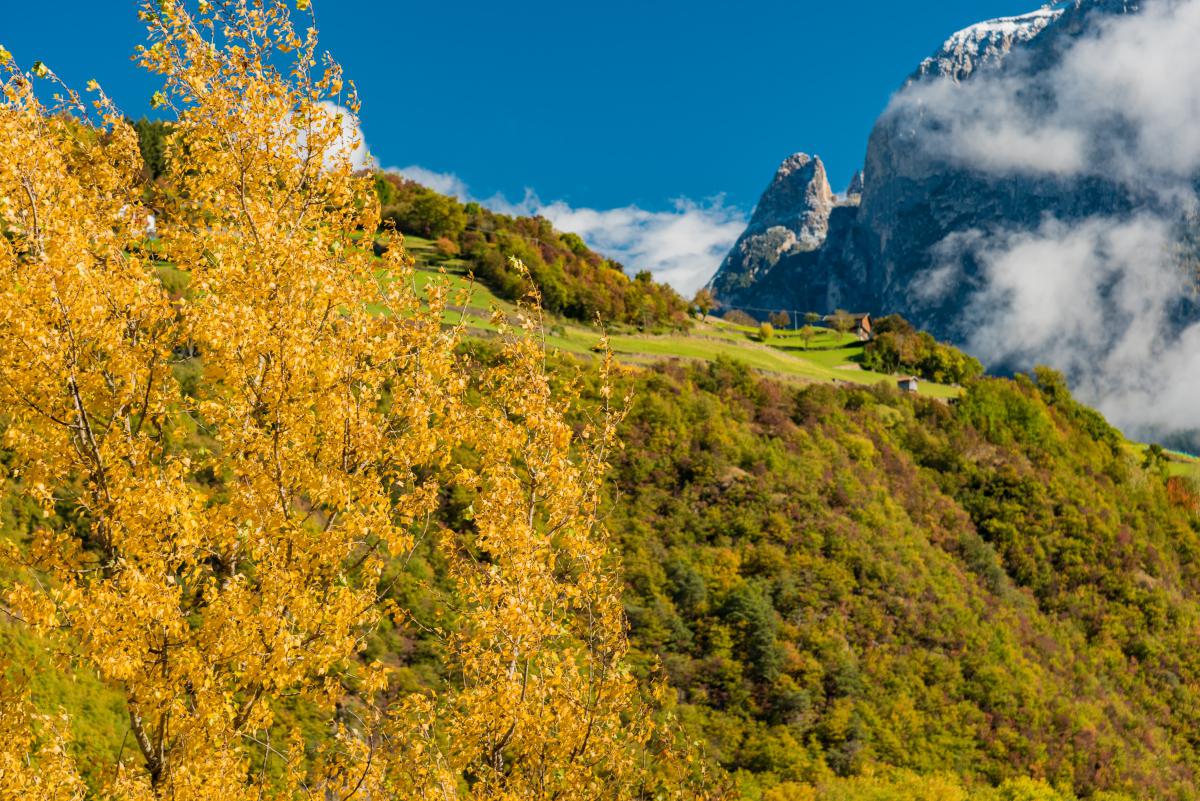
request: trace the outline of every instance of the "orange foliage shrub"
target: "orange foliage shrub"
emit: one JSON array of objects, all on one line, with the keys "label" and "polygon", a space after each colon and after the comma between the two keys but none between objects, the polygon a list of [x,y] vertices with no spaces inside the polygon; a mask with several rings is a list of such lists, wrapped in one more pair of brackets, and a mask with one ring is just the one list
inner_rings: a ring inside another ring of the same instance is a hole
[{"label": "orange foliage shrub", "polygon": [[1200,492],[1197,488],[1196,482],[1179,476],[1173,476],[1167,479],[1167,492],[1170,503],[1177,507],[1186,509],[1194,513],[1200,513]]}]

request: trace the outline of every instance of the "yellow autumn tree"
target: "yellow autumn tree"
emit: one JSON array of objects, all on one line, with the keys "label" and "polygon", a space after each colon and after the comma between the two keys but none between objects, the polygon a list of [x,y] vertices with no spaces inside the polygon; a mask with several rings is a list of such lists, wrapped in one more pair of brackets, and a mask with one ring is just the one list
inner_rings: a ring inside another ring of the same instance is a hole
[{"label": "yellow autumn tree", "polygon": [[29,798],[44,801],[76,801],[83,797],[85,788],[68,751],[69,735],[65,718],[38,715],[32,708],[24,694],[7,683],[0,683],[0,759],[0,801],[24,801]]},{"label": "yellow autumn tree", "polygon": [[[602,408],[597,418],[582,425],[580,458],[572,458],[574,435],[567,406],[571,391],[556,396],[545,370],[543,350],[534,335],[542,328],[534,305],[522,319],[524,329],[510,336],[502,314],[494,320],[506,339],[498,366],[482,373],[478,424],[467,440],[480,462],[474,469],[457,469],[452,481],[473,495],[471,532],[443,531],[442,550],[449,564],[462,614],[447,632],[447,645],[462,684],[440,697],[416,696],[405,699],[390,714],[388,734],[401,747],[389,749],[384,784],[403,797],[441,796],[486,799],[611,798],[695,798],[705,783],[670,748],[669,734],[649,720],[626,664],[627,648],[620,587],[601,522],[601,482],[608,450],[615,446],[619,414],[610,405],[611,355],[601,365]],[[469,787],[455,786],[463,775],[470,777]]]},{"label": "yellow autumn tree", "polygon": [[[398,235],[389,235],[380,260],[369,245],[379,220],[370,178],[353,159],[360,146],[342,120],[358,106],[335,61],[319,52],[313,18],[298,32],[291,16],[309,4],[267,0],[157,1],[140,9],[151,35],[140,62],[165,81],[154,101],[176,112],[157,209],[159,239],[147,242],[137,137],[99,90],[88,106],[41,65],[25,74],[0,50],[6,73],[0,128],[0,407],[13,479],[42,505],[44,522],[27,543],[6,548],[8,614],[124,694],[133,752],[100,769],[108,799],[198,801],[282,798],[635,798],[698,793],[688,761],[675,756],[628,671],[619,584],[599,516],[599,486],[618,417],[612,408],[578,431],[568,420],[572,392],[556,394],[547,375],[536,304],[526,309],[495,363],[479,366],[456,354],[462,329],[443,324],[449,298],[443,285],[419,291]],[[446,685],[401,697],[387,692],[387,671],[360,659],[366,637],[386,612],[405,622],[405,609],[384,610],[380,578],[389,560],[403,559],[435,517],[441,481],[476,494],[470,530],[441,530],[436,540],[452,572],[454,613],[440,631],[448,656]],[[66,724],[54,718],[53,737],[13,734],[0,745],[0,783],[53,798],[80,798],[82,788],[65,754]],[[324,742],[269,741],[282,707],[304,702],[325,717]],[[0,718],[5,733],[41,721],[23,703]],[[187,277],[187,293],[167,292],[164,269]],[[56,105],[42,105],[37,86],[56,89]],[[187,389],[179,377],[200,366],[203,378]],[[463,449],[475,455],[470,469],[450,458]],[[53,766],[35,785],[29,765]]]}]

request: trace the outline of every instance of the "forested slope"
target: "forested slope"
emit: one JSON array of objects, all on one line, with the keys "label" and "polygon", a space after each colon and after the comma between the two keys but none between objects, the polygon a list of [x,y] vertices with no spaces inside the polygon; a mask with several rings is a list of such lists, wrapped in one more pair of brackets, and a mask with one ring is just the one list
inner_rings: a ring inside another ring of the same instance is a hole
[{"label": "forested slope", "polygon": [[[620,542],[626,580],[626,606],[639,672],[648,677],[661,667],[676,692],[680,716],[742,798],[1067,798],[1114,790],[1135,798],[1196,798],[1200,688],[1196,494],[1191,484],[1131,455],[1119,433],[1072,400],[1057,374],[977,381],[956,404],[902,395],[890,389],[784,385],[757,376],[734,360],[705,365],[670,364],[625,370],[616,388],[632,398],[610,478],[608,525]],[[410,625],[388,624],[377,632],[363,658],[382,660],[397,670],[396,692],[455,680],[440,669],[440,646],[429,627],[453,604],[435,548],[427,547],[391,570],[391,597],[416,613]],[[85,750],[119,748],[120,712],[85,675],[91,698],[39,667],[34,692],[43,707],[66,703],[95,735],[79,746]],[[443,496],[441,517],[451,527],[469,529],[473,499],[458,489]],[[582,376],[587,406],[599,401],[593,366],[564,358],[552,364],[561,377]],[[31,505],[10,485],[6,526],[27,531],[36,524]],[[492,346],[477,340],[469,349],[485,363]],[[22,641],[17,628],[5,627],[6,651]]]},{"label": "forested slope", "polygon": [[[875,388],[782,384],[755,374],[733,359],[702,365],[675,362],[627,370],[616,390],[632,398],[610,477],[608,525],[621,544],[628,614],[640,672],[667,675],[690,733],[727,772],[739,798],[992,799],[989,788],[1004,787],[998,798],[1195,798],[1200,756],[1194,734],[1200,724],[1200,638],[1197,493],[1193,480],[1167,476],[1164,464],[1144,460],[1096,413],[1074,402],[1058,374],[981,379],[951,403]],[[436,673],[436,644],[412,632],[402,635],[415,683]],[[472,498],[448,494],[442,512],[452,528],[468,525]],[[554,364],[564,380],[582,370],[588,406],[600,400],[590,367],[565,359]],[[438,565],[430,561],[405,592],[422,594],[438,584]],[[490,347],[480,341],[472,349],[485,362]]]},{"label": "forested slope", "polygon": [[[656,282],[647,270],[629,277],[623,266],[590,249],[578,235],[557,231],[546,218],[535,216],[516,217],[495,212],[476,203],[464,203],[392,173],[377,173],[375,184],[385,223],[406,234],[435,239],[444,254],[459,257],[479,280],[504,300],[516,301],[535,287],[547,312],[591,324],[599,320],[608,325],[632,326],[644,330],[684,330],[690,325],[687,303],[668,285]],[[519,258],[527,271],[516,271],[510,260]]]},{"label": "forested slope", "polygon": [[665,367],[634,378],[637,390],[613,484],[612,525],[622,536],[633,637],[647,660],[661,655],[690,720],[704,732],[717,760],[742,775],[743,790],[873,771],[884,764],[990,783],[1030,775],[1086,796],[1102,790],[1125,790],[1134,797],[1195,798],[1198,711],[1197,522],[1193,488],[1129,456],[1118,433],[1072,400],[1056,374],[978,381],[956,405],[901,396],[890,389],[788,388],[756,378],[734,362],[700,368]]}]

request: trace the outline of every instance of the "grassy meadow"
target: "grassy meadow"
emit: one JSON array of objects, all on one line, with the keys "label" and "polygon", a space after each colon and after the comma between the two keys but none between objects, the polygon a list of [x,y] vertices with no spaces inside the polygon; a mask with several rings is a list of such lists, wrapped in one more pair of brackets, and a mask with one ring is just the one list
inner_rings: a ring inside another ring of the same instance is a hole
[{"label": "grassy meadow", "polygon": [[[862,369],[859,363],[864,345],[853,335],[820,328],[807,344],[797,330],[777,330],[767,342],[760,342],[758,329],[728,322],[711,316],[695,325],[688,333],[647,334],[626,326],[609,331],[610,348],[625,363],[636,364],[674,358],[709,362],[720,356],[736,358],[754,369],[777,378],[805,382],[821,382],[866,385],[895,381],[896,377]],[[470,282],[467,262],[458,259],[441,257],[432,241],[413,236],[405,236],[405,245],[418,264],[417,279],[419,288],[441,279],[449,285],[452,297],[469,289],[470,295],[465,306],[455,306],[446,313],[447,324],[462,320],[470,331],[486,336],[496,330],[490,320],[493,307],[512,313],[514,305],[495,296],[483,284]],[[579,354],[591,352],[599,343],[601,335],[595,328],[580,325],[564,319],[549,320],[546,342],[552,349]],[[956,397],[961,390],[957,387],[921,381],[920,394],[945,399]]]}]

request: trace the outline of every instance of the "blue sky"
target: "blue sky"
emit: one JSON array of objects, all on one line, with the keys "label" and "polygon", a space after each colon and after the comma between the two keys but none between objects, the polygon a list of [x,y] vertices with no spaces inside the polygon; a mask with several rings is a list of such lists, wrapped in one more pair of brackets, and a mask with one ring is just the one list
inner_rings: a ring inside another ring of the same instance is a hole
[{"label": "blue sky", "polygon": [[[937,3],[860,2],[656,0],[482,2],[475,0],[315,0],[324,43],[357,82],[364,100],[363,126],[372,151],[383,167],[416,167],[457,177],[459,191],[480,198],[508,198],[517,210],[559,209],[558,222],[570,211],[638,210],[645,217],[624,221],[636,231],[693,210],[706,211],[721,231],[700,244],[710,262],[754,203],[781,159],[798,150],[821,155],[836,189],[842,189],[862,160],[871,124],[905,77],[952,32],[982,19],[1032,10],[1038,0],[947,0]],[[156,84],[127,60],[143,35],[131,0],[46,0],[40,3],[7,3],[0,20],[0,40],[24,65],[40,58],[74,86],[96,77],[131,116],[145,114]],[[671,276],[671,253],[640,245],[631,250],[597,217],[587,233],[594,243],[607,232],[619,257]],[[689,289],[703,264],[681,267]]]}]

